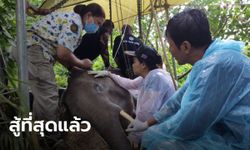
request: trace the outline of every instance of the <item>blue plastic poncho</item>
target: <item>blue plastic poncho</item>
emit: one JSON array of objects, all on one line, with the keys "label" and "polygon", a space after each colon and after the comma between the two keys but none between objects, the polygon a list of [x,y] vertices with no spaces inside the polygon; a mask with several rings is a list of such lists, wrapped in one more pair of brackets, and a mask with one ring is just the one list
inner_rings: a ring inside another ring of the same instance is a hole
[{"label": "blue plastic poncho", "polygon": [[244,45],[242,42],[232,41],[227,41],[215,40],[206,51],[202,59],[195,63],[185,85],[176,92],[163,106],[154,116],[159,123],[151,127],[143,133],[142,146],[150,150],[206,150],[230,150],[234,149],[241,150],[250,150],[250,59],[240,53]]}]

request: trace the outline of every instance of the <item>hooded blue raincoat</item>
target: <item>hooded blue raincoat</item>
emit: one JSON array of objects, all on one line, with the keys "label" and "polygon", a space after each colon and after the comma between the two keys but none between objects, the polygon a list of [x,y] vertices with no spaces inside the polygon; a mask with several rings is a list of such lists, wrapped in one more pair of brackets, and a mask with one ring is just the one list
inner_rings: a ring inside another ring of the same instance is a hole
[{"label": "hooded blue raincoat", "polygon": [[159,123],[151,127],[143,133],[142,146],[148,150],[222,150],[250,150],[250,59],[243,55],[241,51],[244,45],[242,42],[234,41],[224,41],[216,39],[206,51],[202,59],[196,62],[184,86],[177,91],[163,106],[160,111],[155,114],[154,117]]}]

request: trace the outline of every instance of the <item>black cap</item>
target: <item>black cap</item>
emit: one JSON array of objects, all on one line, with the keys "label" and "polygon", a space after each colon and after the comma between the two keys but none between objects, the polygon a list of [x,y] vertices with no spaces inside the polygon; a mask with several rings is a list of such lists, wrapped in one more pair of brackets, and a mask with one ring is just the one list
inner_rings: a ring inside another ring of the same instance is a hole
[{"label": "black cap", "polygon": [[161,57],[155,49],[147,46],[145,45],[141,46],[138,50],[134,51],[125,51],[125,54],[131,56],[133,56],[140,60],[144,62],[149,66],[150,65],[151,67],[151,65],[155,66],[161,64],[162,64],[162,59]]}]

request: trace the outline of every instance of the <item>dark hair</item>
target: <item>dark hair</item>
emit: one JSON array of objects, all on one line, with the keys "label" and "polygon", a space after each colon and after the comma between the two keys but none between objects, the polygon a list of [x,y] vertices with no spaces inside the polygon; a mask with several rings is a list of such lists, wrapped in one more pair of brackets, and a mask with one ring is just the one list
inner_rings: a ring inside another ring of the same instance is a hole
[{"label": "dark hair", "polygon": [[109,28],[109,27],[114,28],[114,24],[111,20],[107,19],[106,19],[102,26],[102,27]]},{"label": "dark hair", "polygon": [[82,17],[86,14],[86,13],[91,12],[93,16],[97,17],[101,17],[105,18],[105,13],[103,9],[99,4],[95,3],[91,3],[87,5],[76,5],[74,8],[74,12],[78,14]]},{"label": "dark hair", "polygon": [[169,37],[173,40],[177,47],[181,47],[180,46],[183,41],[187,41],[190,42],[193,47],[200,47],[211,44],[212,39],[211,34],[209,26],[209,23],[205,13],[201,10],[197,9],[187,9],[182,12],[176,15],[172,18],[168,22],[166,30],[165,35]]},{"label": "dark hair", "polygon": [[132,32],[132,27],[128,24],[124,24],[122,27],[122,33],[129,34],[127,33]]},{"label": "dark hair", "polygon": [[[151,48],[145,45],[143,45],[140,49],[135,52],[136,56],[136,57],[139,61],[141,63],[147,64],[146,65],[150,71],[155,69],[159,68],[158,66],[163,64],[162,58],[154,48]],[[144,59],[143,60],[143,55],[147,55],[148,58]]]},{"label": "dark hair", "polygon": [[105,20],[105,21],[102,26],[101,26],[99,30],[100,34],[104,34],[104,33],[108,32],[108,29],[111,28],[113,29],[114,27],[114,23],[110,20]]},{"label": "dark hair", "polygon": [[147,68],[148,66],[149,71],[159,68],[158,66],[161,66],[163,64],[162,59],[162,58],[159,54],[157,57],[158,61],[153,62],[151,61],[146,61],[142,59],[137,57],[137,59],[138,59],[140,63],[142,63],[146,64]]}]

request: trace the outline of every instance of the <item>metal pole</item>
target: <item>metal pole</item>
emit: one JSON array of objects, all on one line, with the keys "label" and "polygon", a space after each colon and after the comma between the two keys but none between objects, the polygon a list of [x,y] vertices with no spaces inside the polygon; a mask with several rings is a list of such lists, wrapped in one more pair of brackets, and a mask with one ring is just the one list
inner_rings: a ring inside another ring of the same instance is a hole
[{"label": "metal pole", "polygon": [[20,99],[21,109],[29,108],[29,101],[28,84],[27,86],[28,80],[28,70],[27,66],[28,66],[27,56],[26,39],[25,16],[25,0],[16,0],[16,22],[17,40],[18,59],[18,74],[20,82],[19,83],[19,89]]},{"label": "metal pole", "polygon": [[[110,17],[111,22],[112,20],[112,2],[113,1],[109,0],[109,11],[110,15],[109,13]],[[111,37],[111,50],[113,47],[113,36],[112,33],[110,39]]]}]

